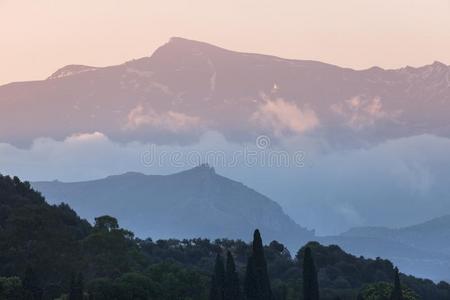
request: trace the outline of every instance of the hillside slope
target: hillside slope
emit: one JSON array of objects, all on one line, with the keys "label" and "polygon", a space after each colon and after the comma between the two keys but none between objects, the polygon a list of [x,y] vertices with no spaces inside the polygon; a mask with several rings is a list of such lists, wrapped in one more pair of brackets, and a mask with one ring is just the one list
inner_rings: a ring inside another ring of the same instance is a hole
[{"label": "hillside slope", "polygon": [[107,214],[116,216],[126,228],[133,230],[139,237],[164,238],[190,238],[194,237],[247,239],[255,228],[261,229],[269,240],[276,239],[296,248],[313,237],[313,233],[299,226],[283,212],[280,206],[272,200],[238,182],[223,177],[215,173],[214,169],[206,165],[201,166],[176,174],[165,176],[144,175],[139,173],[128,173],[93,181],[69,183],[55,182],[36,182],[31,184],[43,193],[50,202],[64,201],[68,203],[84,217],[92,220],[96,215]]},{"label": "hillside slope", "polygon": [[23,183],[16,177],[12,178],[0,175],[0,276],[22,276],[30,265],[39,276],[40,283],[51,283],[55,285],[65,284],[70,280],[69,271],[74,262],[80,263],[82,259],[81,250],[79,241],[88,236],[91,231],[91,227],[88,222],[79,218],[75,212],[66,205],[52,206],[46,203],[43,197],[37,192],[31,189],[29,183]]}]

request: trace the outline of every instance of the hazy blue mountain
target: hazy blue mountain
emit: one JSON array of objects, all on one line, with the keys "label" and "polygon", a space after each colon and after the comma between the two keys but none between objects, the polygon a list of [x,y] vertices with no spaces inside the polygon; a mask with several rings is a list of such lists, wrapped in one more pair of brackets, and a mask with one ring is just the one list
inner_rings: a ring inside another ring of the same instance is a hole
[{"label": "hazy blue mountain", "polygon": [[[32,183],[33,187],[42,192],[50,203],[66,202],[78,212],[81,216],[90,220],[99,215],[108,214],[116,216],[123,225],[136,233],[139,237],[170,238],[208,237],[213,239],[222,237],[247,239],[254,228],[264,230],[267,240],[278,240],[284,243],[294,251],[304,243],[311,240],[317,240],[326,245],[337,244],[347,251],[355,254],[373,258],[381,257],[390,259],[406,273],[436,280],[450,279],[450,251],[446,248],[448,241],[446,234],[450,227],[445,224],[448,220],[446,217],[403,229],[371,228],[356,228],[337,236],[315,236],[314,232],[304,229],[283,212],[280,206],[270,199],[238,182],[226,178],[215,173],[214,169],[206,165],[203,165],[183,172],[165,176],[136,173],[128,173],[91,181],[67,183],[57,181]],[[405,232],[405,236],[401,238],[397,232]]]},{"label": "hazy blue mountain", "polygon": [[328,244],[338,244],[346,250],[357,255],[363,255],[367,257],[375,257],[379,256],[388,258],[401,267],[404,271],[418,276],[427,277],[435,280],[450,279],[450,216],[446,215],[426,222],[411,226],[393,229],[384,227],[359,227],[353,228],[337,236],[324,237],[320,238],[321,242]]},{"label": "hazy blue mountain", "polygon": [[441,217],[433,219],[423,223],[411,226],[393,229],[392,228],[378,227],[361,227],[353,228],[343,233],[342,236],[347,237],[364,237],[381,239],[398,242],[420,249],[427,251],[431,250],[437,252],[448,254],[450,254],[450,215],[446,215]]},{"label": "hazy blue mountain", "polygon": [[33,182],[32,186],[41,192],[51,204],[60,201],[70,204],[81,216],[90,220],[99,215],[107,214],[117,217],[123,226],[133,231],[142,238],[180,238],[199,237],[220,238],[225,237],[247,239],[255,228],[262,230],[268,240],[277,239],[292,247],[298,247],[303,243],[312,239],[314,233],[301,227],[285,214],[277,203],[240,183],[221,176],[215,173],[214,169],[206,165],[201,166],[179,173],[165,176],[145,175],[138,173],[128,173],[93,181],[66,183],[56,181],[50,182]]},{"label": "hazy blue mountain", "polygon": [[419,277],[425,278],[429,278],[436,281],[445,280],[450,280],[450,253],[442,253],[431,247],[428,249],[422,249],[397,241],[381,238],[365,236],[328,236],[326,237],[318,237],[317,240],[326,245],[336,244],[347,251],[356,255],[373,258],[380,257],[387,258],[400,268],[407,274],[412,274]]}]

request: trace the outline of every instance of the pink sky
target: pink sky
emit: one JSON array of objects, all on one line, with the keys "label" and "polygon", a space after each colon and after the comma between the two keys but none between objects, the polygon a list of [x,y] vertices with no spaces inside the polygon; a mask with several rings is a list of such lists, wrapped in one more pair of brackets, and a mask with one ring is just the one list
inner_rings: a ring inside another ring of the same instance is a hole
[{"label": "pink sky", "polygon": [[282,1],[264,0],[176,0],[155,1],[151,0],[38,0],[0,0],[0,84],[16,81],[39,79],[44,79],[57,69],[67,64],[82,64],[100,66],[118,64],[131,59],[150,55],[156,47],[164,43],[174,35],[208,42],[234,50],[271,54],[288,58],[311,59],[359,69],[377,65],[387,68],[393,68],[408,65],[416,66],[432,63],[435,59],[450,65],[450,0],[363,0],[317,1],[287,0]]}]

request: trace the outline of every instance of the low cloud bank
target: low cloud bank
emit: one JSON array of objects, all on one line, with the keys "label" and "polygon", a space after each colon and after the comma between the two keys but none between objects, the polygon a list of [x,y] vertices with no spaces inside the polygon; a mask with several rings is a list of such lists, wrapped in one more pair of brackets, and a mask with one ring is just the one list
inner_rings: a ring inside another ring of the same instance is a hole
[{"label": "low cloud bank", "polygon": [[[353,226],[370,225],[404,226],[445,214],[450,213],[450,177],[450,139],[429,135],[416,136],[388,141],[370,148],[339,150],[331,149],[324,140],[305,137],[282,141],[274,146],[269,143],[259,144],[252,143],[242,144],[229,142],[220,133],[206,132],[197,144],[186,146],[159,146],[155,149],[153,145],[135,142],[123,144],[112,141],[100,132],[73,135],[61,141],[45,138],[36,139],[29,149],[21,149],[4,143],[0,145],[0,172],[4,174],[14,174],[31,181],[56,179],[64,181],[88,180],[131,171],[136,171],[151,174],[167,174],[189,168],[205,160],[216,165],[217,172],[233,179],[240,181],[279,202],[292,217],[301,225],[317,229],[318,234],[336,234]],[[277,152],[286,154],[287,159],[291,159],[288,164],[272,165],[267,164],[267,154]],[[229,160],[239,151],[244,154],[235,165],[229,165]],[[304,155],[299,162],[293,159],[298,150]],[[249,165],[246,156],[250,153],[257,153]],[[188,161],[183,161],[188,153],[197,153]],[[149,154],[156,156],[149,162]],[[179,159],[174,163],[173,154]],[[167,158],[160,159],[164,152]]]}]

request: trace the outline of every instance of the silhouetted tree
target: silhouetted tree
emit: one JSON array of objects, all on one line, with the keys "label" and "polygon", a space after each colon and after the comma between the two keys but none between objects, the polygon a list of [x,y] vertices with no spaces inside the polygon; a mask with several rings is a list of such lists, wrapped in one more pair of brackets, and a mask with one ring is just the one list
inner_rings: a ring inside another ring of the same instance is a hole
[{"label": "silhouetted tree", "polygon": [[258,300],[259,294],[259,287],[257,281],[254,265],[253,257],[249,256],[247,260],[246,273],[245,277],[244,288],[245,296],[247,300]]},{"label": "silhouetted tree", "polygon": [[211,282],[211,286],[209,299],[212,300],[223,300],[224,298],[225,275],[225,271],[224,264],[222,258],[220,254],[217,254],[215,262],[214,274],[213,274]]},{"label": "silhouetted tree", "polygon": [[84,288],[84,282],[82,273],[78,273],[78,275],[73,274],[71,280],[69,294],[69,300],[83,300]]},{"label": "silhouetted tree", "polygon": [[392,300],[403,300],[403,296],[400,281],[399,276],[399,272],[398,268],[396,268],[394,269],[395,273],[394,280],[394,285],[390,298]]},{"label": "silhouetted tree", "polygon": [[31,266],[27,266],[24,276],[23,280],[24,298],[24,299],[29,300],[40,300],[42,297],[42,290],[39,285],[39,280],[36,273],[34,271]]},{"label": "silhouetted tree", "polygon": [[103,215],[105,216],[102,216],[95,218],[95,223],[94,228],[98,230],[104,230],[108,231],[115,230],[119,228],[118,222],[116,218],[107,215]]},{"label": "silhouetted tree", "polygon": [[5,300],[23,300],[23,293],[22,282],[20,278],[18,277],[0,277],[0,299]]},{"label": "silhouetted tree", "polygon": [[278,285],[272,291],[273,295],[273,299],[280,300],[287,300],[288,298],[288,287],[286,283],[278,283]]},{"label": "silhouetted tree", "polygon": [[273,240],[275,241],[272,241],[269,245],[270,248],[280,253],[285,249],[285,246],[281,243],[277,242],[279,241]]},{"label": "silhouetted tree", "polygon": [[238,274],[236,270],[234,259],[230,251],[227,252],[226,269],[225,274],[224,297],[225,300],[239,300],[241,297],[240,288],[240,284]]},{"label": "silhouetted tree", "polygon": [[247,269],[245,288],[246,288],[246,295],[247,299],[270,300],[272,299],[272,294],[269,277],[267,271],[267,267],[262,240],[259,230],[257,229],[254,233],[252,247],[252,252],[251,259],[248,260]]},{"label": "silhouetted tree", "polygon": [[319,291],[317,273],[315,265],[310,248],[306,247],[304,251],[303,264],[303,300],[319,300]]}]

